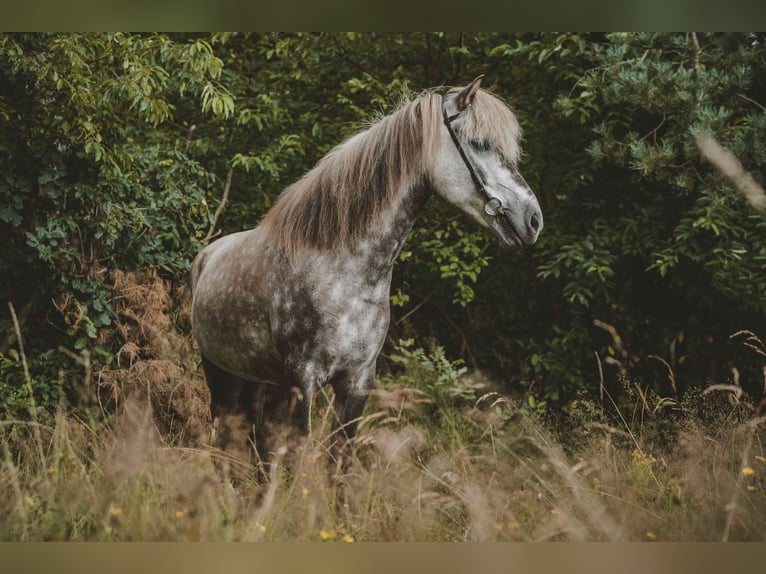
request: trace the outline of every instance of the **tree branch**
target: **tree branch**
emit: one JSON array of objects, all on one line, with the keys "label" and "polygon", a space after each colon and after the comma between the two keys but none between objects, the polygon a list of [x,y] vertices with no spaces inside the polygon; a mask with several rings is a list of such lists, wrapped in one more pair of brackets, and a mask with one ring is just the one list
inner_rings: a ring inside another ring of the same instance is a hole
[{"label": "tree branch", "polygon": [[219,218],[228,200],[233,174],[233,168],[230,168],[227,174],[222,197],[220,202],[216,210],[209,230],[202,243],[206,244],[221,232],[214,232]]}]

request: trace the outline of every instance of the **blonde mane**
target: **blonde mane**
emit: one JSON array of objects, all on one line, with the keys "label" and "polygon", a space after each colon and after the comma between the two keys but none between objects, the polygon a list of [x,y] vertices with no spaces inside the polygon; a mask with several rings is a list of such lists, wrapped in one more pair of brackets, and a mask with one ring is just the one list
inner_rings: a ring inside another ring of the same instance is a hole
[{"label": "blonde mane", "polygon": [[[491,148],[499,151],[505,159],[515,166],[518,162],[521,154],[520,141],[522,134],[522,130],[514,113],[507,103],[489,91],[480,89],[476,92],[474,100],[470,107],[466,110],[464,118],[457,130],[465,141],[480,139],[486,140]],[[448,91],[447,96],[458,93],[462,88],[454,88]]]},{"label": "blonde mane", "polygon": [[[442,131],[442,98],[438,93],[427,91],[412,99],[408,99],[394,112],[337,146],[300,179],[285,189],[260,224],[276,238],[277,244],[287,253],[293,254],[301,248],[310,247],[325,251],[339,250],[353,246],[392,202],[405,185],[422,183],[427,161],[437,153]],[[518,158],[520,129],[517,120],[506,104],[488,93],[480,90],[459,131],[466,140],[480,137],[486,139],[514,164]]]}]

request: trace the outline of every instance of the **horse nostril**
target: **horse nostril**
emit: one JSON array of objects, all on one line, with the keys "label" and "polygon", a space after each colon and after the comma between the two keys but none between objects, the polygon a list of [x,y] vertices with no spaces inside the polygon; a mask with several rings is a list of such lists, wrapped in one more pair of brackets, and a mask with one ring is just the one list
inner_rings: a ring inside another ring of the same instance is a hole
[{"label": "horse nostril", "polygon": [[533,231],[537,232],[540,228],[540,222],[541,222],[540,218],[537,213],[533,213],[530,220],[530,225]]}]

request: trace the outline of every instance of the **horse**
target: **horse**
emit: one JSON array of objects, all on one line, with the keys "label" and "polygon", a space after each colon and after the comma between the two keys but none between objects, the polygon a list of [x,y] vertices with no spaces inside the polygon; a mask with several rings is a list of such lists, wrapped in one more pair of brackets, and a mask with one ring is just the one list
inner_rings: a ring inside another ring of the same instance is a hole
[{"label": "horse", "polygon": [[518,170],[521,129],[512,109],[501,99],[481,87],[482,75],[468,85],[441,93],[436,88],[405,99],[396,110],[334,148],[300,179],[285,189],[255,228],[226,235],[206,246],[193,261],[190,280],[192,295],[192,330],[199,347],[215,429],[220,441],[241,440],[244,431],[263,461],[268,455],[275,428],[286,426],[299,441],[310,437],[312,399],[326,385],[334,389],[334,435],[340,448],[353,438],[374,382],[376,363],[388,331],[391,278],[394,263],[426,200],[434,194],[492,233],[509,250],[535,243],[544,225],[538,200]]}]

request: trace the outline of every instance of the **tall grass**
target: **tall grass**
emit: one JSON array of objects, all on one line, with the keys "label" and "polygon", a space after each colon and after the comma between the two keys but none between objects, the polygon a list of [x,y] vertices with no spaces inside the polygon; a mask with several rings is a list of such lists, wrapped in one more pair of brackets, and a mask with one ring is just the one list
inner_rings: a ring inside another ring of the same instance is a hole
[{"label": "tall grass", "polygon": [[207,395],[188,340],[171,345],[150,328],[132,331],[138,352],[114,371],[96,376],[100,395],[75,407],[63,401],[54,413],[35,409],[23,420],[0,420],[0,540],[349,541],[544,541],[567,540],[641,541],[766,540],[766,451],[764,447],[764,415],[728,386],[693,392],[674,402],[652,395],[625,381],[625,401],[618,404],[582,396],[554,416],[538,414],[493,391],[490,384],[446,359],[438,348],[427,351],[403,344],[392,353],[397,372],[383,376],[361,423],[349,463],[341,469],[328,465],[332,395],[324,394],[317,400],[312,437],[304,446],[280,448],[263,480],[252,465],[209,445],[210,423],[204,407]]}]

